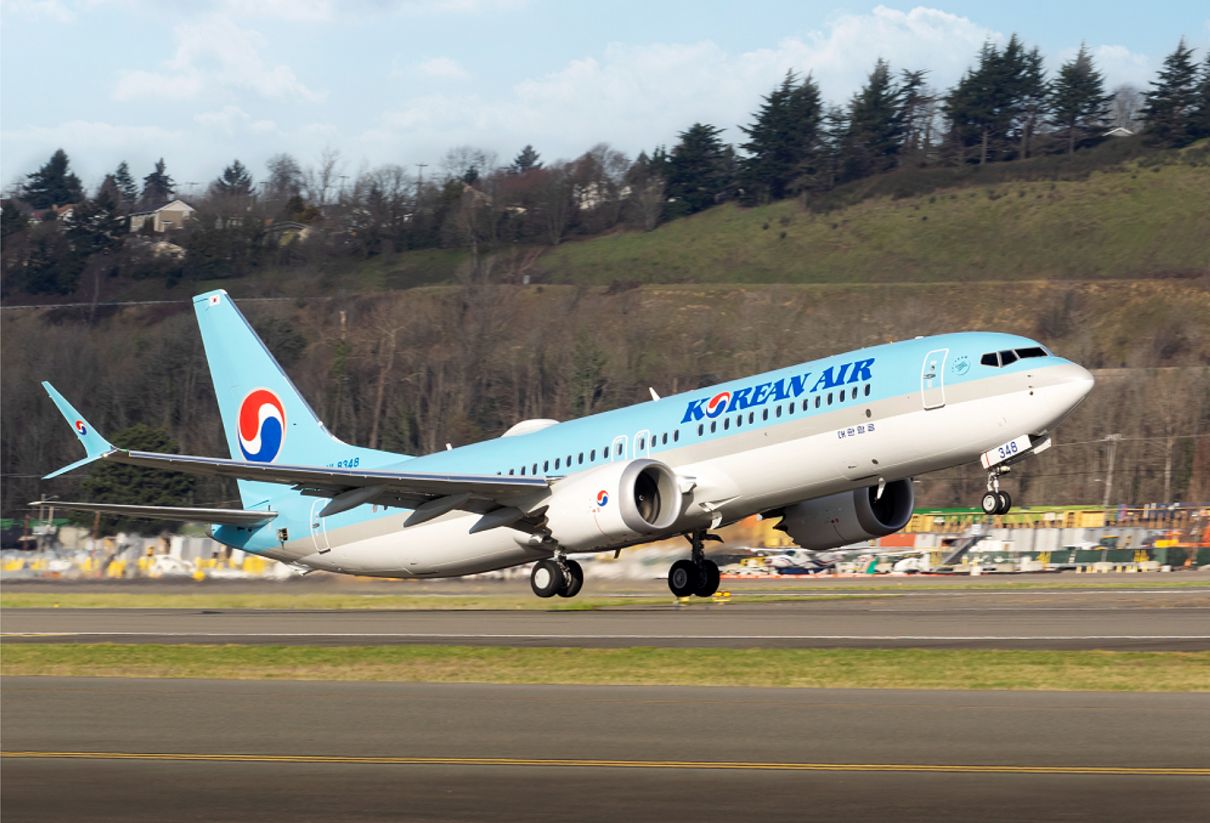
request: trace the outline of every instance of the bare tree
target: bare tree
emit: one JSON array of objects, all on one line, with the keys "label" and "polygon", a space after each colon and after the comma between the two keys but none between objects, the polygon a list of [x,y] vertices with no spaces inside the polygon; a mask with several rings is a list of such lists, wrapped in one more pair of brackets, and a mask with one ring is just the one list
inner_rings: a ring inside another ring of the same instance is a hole
[{"label": "bare tree", "polygon": [[1114,88],[1111,106],[1111,125],[1116,128],[1123,128],[1135,133],[1139,131],[1142,125],[1141,112],[1144,102],[1143,94],[1135,87],[1129,84],[1124,84]]},{"label": "bare tree", "polygon": [[337,194],[337,182],[344,168],[339,150],[329,146],[322,151],[317,165],[306,169],[303,174],[303,188],[310,203],[321,207],[333,202],[330,198]]}]

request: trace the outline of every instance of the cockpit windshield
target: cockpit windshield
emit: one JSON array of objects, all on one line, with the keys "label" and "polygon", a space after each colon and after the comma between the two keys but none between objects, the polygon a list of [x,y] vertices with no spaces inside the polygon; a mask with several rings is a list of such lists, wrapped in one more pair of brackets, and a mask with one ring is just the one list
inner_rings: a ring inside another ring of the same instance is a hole
[{"label": "cockpit windshield", "polygon": [[982,365],[1000,368],[1011,364],[1020,359],[1043,357],[1051,356],[1047,350],[1039,346],[985,353],[979,361]]}]

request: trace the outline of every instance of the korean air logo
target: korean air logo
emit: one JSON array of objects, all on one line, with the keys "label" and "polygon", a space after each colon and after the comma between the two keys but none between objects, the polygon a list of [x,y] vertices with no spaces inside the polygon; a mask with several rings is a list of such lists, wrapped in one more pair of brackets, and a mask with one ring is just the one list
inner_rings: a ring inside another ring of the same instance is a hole
[{"label": "korean air logo", "polygon": [[706,405],[705,414],[708,418],[716,418],[724,412],[732,397],[730,392],[726,391],[720,393],[709,400]]},{"label": "korean air logo", "polygon": [[609,497],[606,490],[602,490],[598,492],[596,499],[598,506],[603,507],[607,505],[609,500]]},{"label": "korean air logo", "polygon": [[85,436],[89,433],[86,425],[83,420],[78,420],[73,424],[76,430],[80,436]]},{"label": "korean air logo", "polygon": [[239,445],[245,461],[270,463],[279,455],[284,439],[286,417],[283,404],[276,394],[269,390],[261,388],[251,391],[240,404],[238,417]]}]

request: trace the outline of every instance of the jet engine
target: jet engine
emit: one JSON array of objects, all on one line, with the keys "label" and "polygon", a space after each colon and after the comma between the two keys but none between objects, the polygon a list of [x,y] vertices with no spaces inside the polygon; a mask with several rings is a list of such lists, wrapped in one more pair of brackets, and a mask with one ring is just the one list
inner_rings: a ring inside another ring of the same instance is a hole
[{"label": "jet engine", "polygon": [[810,550],[826,550],[894,533],[905,527],[913,515],[914,495],[911,479],[902,479],[885,484],[881,497],[877,496],[877,487],[863,488],[797,503],[785,508],[782,523],[777,527],[787,533],[797,545]]},{"label": "jet engine", "polygon": [[554,485],[546,514],[547,525],[553,539],[570,551],[584,551],[632,541],[636,538],[667,531],[681,516],[683,498],[675,472],[664,463],[649,458],[612,463],[570,476]]}]

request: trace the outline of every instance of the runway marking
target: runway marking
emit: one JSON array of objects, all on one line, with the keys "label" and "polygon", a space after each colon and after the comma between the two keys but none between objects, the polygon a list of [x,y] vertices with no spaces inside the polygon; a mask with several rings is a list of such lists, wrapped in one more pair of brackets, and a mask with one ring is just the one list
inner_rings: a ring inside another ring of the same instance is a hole
[{"label": "runway marking", "polygon": [[687,761],[527,758],[377,757],[359,757],[238,754],[14,751],[0,753],[0,757],[19,759],[77,759],[159,761],[322,764],[349,765],[422,765],[571,767],[666,769],[869,772],[923,772],[1021,774],[1069,774],[1131,776],[1210,776],[1210,768],[1177,768],[975,765],[941,764],[856,764],[726,761]]},{"label": "runway marking", "polygon": [[255,638],[367,638],[446,639],[537,640],[543,639],[597,640],[790,640],[985,641],[1167,640],[1210,640],[1210,635],[992,635],[966,636],[920,635],[798,635],[784,634],[762,635],[734,634],[575,634],[399,633],[388,632],[354,633],[326,632],[242,632],[233,630],[217,632],[131,632],[108,631],[0,633],[0,638],[9,637],[187,637],[220,638],[240,637]]}]

